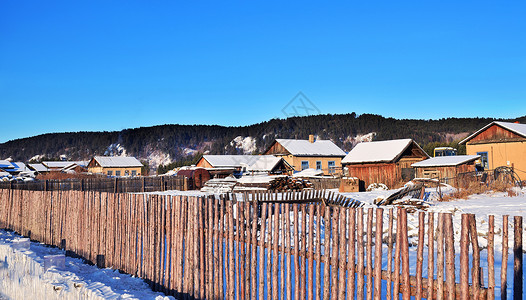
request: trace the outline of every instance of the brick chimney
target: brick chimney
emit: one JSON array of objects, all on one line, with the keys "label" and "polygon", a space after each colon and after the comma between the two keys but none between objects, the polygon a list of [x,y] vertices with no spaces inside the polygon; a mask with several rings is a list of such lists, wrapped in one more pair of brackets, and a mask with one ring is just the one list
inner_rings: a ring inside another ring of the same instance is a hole
[{"label": "brick chimney", "polygon": [[309,141],[310,143],[314,143],[315,139],[314,141],[314,135],[310,134],[312,135],[309,135]]}]

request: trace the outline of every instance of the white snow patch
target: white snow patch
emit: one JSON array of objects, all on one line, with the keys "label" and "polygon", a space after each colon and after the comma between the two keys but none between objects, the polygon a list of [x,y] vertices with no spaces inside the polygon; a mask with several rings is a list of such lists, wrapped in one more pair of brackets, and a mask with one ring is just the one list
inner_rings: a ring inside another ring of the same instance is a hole
[{"label": "white snow patch", "polygon": [[148,155],[147,159],[151,167],[152,166],[166,165],[172,162],[170,155],[170,154],[163,152],[159,150],[154,150],[153,152]]},{"label": "white snow patch", "polygon": [[246,137],[238,136],[235,139],[230,142],[230,145],[238,149],[242,150],[244,154],[250,154],[257,150],[256,145],[256,139],[250,136]]},{"label": "white snow patch", "polygon": [[118,143],[114,143],[109,146],[108,147],[104,154],[104,156],[120,156],[124,157],[128,155],[127,154],[126,150],[123,146]]}]

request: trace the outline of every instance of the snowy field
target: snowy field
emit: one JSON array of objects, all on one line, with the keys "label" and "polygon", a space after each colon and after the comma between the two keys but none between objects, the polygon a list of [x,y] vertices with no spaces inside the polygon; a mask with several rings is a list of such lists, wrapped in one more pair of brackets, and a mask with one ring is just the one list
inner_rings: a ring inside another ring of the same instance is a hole
[{"label": "snowy field", "polygon": [[45,268],[45,256],[63,254],[63,250],[38,243],[31,242],[28,249],[18,248],[16,244],[20,240],[20,236],[4,230],[0,230],[0,299],[147,299],[164,300],[175,299],[172,297],[168,297],[161,293],[153,292],[143,280],[109,269],[102,269],[86,264],[80,259],[65,256],[65,265],[57,267]]}]

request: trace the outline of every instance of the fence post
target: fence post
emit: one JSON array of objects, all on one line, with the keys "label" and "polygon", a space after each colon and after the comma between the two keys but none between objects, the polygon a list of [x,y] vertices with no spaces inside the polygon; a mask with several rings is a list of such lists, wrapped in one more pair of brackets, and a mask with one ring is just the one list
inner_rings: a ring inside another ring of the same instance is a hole
[{"label": "fence post", "polygon": [[508,253],[508,215],[504,215],[503,217],[502,232],[502,254],[501,281],[501,299],[506,300],[507,298],[507,275]]},{"label": "fence post", "polygon": [[469,227],[468,229],[469,216],[466,214],[462,214],[461,224],[460,257],[460,299],[465,300],[470,299],[469,294]]},{"label": "fence post", "polygon": [[514,219],[514,299],[522,299],[523,289],[523,260],[522,231],[523,226],[522,221],[522,216],[515,216]]}]

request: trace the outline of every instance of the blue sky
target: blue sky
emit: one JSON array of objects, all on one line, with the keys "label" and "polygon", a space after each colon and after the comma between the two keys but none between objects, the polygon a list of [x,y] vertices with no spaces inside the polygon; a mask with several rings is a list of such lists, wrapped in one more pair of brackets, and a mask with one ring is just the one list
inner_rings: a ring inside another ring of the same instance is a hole
[{"label": "blue sky", "polygon": [[171,123],[196,124],[246,125],[285,115],[280,111],[300,90],[324,113],[371,113],[398,118],[433,119],[447,117],[516,117],[526,115],[526,2],[490,1],[394,1],[359,3],[337,2],[213,1],[0,1],[0,98],[2,117],[0,142],[49,132],[111,130]]}]

